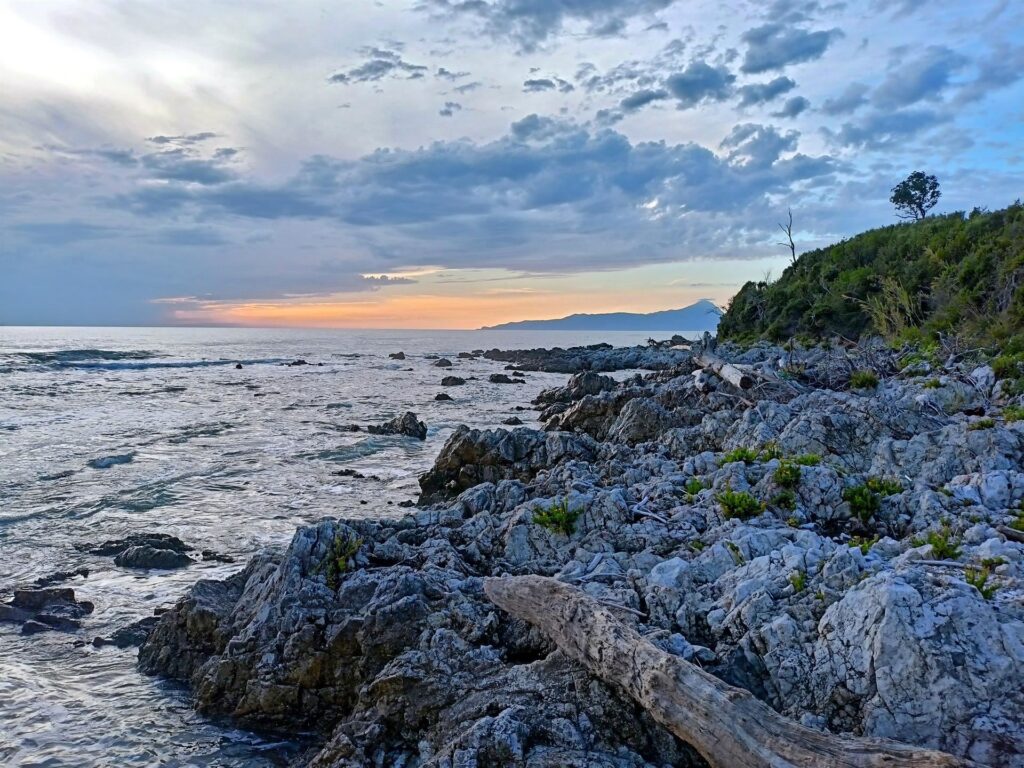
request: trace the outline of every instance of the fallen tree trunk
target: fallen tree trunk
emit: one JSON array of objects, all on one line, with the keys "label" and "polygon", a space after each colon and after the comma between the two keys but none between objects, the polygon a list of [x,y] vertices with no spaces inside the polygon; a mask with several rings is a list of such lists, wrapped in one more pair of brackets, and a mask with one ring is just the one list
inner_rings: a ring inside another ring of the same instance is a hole
[{"label": "fallen tree trunk", "polygon": [[749,389],[754,385],[755,379],[751,374],[707,352],[703,352],[693,358],[696,363],[703,368],[711,371],[740,389]]},{"label": "fallen tree trunk", "polygon": [[834,735],[810,729],[780,715],[746,691],[727,684],[695,666],[654,646],[583,592],[552,578],[536,576],[486,578],[484,588],[489,598],[503,610],[538,627],[570,657],[584,664],[595,676],[623,690],[669,730],[698,751],[715,768],[924,768],[964,768],[976,764],[947,754],[885,740]]}]

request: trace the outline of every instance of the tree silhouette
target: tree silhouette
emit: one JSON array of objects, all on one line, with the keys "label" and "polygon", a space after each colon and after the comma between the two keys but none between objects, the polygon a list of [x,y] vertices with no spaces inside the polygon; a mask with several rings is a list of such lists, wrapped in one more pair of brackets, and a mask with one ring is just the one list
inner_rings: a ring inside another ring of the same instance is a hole
[{"label": "tree silhouette", "polygon": [[935,206],[941,194],[937,178],[920,171],[915,171],[893,188],[890,202],[897,208],[897,216],[904,219],[919,220],[925,218],[929,210]]}]

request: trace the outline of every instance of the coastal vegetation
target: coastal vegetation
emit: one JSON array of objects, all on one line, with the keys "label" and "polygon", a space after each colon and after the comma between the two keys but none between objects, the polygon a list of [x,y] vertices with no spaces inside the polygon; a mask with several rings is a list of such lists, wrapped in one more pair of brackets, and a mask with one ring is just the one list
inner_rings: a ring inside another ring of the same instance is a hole
[{"label": "coastal vegetation", "polygon": [[[719,338],[745,343],[762,340],[815,342],[835,339],[856,340],[865,336],[880,335],[896,348],[913,344],[923,359],[935,359],[940,342],[955,343],[962,349],[979,349],[989,355],[997,378],[1011,380],[1021,389],[1024,372],[1024,205],[1020,201],[998,211],[977,210],[925,217],[868,231],[833,245],[803,253],[777,280],[748,281],[732,300],[719,325]],[[851,386],[871,386],[866,375],[851,382]]]}]

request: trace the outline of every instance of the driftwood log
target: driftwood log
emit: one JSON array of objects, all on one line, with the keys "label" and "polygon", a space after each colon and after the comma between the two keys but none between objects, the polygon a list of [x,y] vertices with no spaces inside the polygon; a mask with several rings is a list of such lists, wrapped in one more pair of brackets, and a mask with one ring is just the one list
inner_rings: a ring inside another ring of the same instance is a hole
[{"label": "driftwood log", "polygon": [[695,749],[715,768],[906,768],[967,767],[976,764],[944,753],[885,740],[834,735],[807,728],[781,715],[746,691],[729,685],[692,664],[657,648],[583,592],[552,578],[534,576],[487,578],[483,586],[487,595],[501,609],[540,628],[568,656],[582,663],[598,678],[624,691],[670,731]]},{"label": "driftwood log", "polygon": [[738,388],[743,390],[751,388],[755,384],[755,379],[749,372],[727,362],[708,352],[703,352],[692,358],[699,366],[716,374]]}]

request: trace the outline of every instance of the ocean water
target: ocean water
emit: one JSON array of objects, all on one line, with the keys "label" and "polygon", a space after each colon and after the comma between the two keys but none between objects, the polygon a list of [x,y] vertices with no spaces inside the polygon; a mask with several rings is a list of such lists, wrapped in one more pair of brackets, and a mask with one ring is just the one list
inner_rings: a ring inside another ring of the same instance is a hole
[{"label": "ocean water", "polygon": [[[460,350],[575,345],[606,341],[619,346],[644,342],[646,333],[320,331],[248,329],[0,328],[0,596],[56,571],[89,568],[89,576],[66,583],[97,606],[78,632],[22,636],[17,625],[0,624],[0,766],[41,768],[105,766],[273,766],[286,764],[301,745],[295,735],[256,734],[194,714],[183,688],[136,672],[136,649],[94,648],[90,641],[173,603],[196,579],[227,576],[259,548],[285,545],[297,526],[325,517],[401,515],[399,502],[416,499],[418,474],[428,468],[450,432],[459,424],[491,428],[513,414],[533,424],[533,411],[516,412],[542,389],[564,383],[564,374],[529,373],[525,385],[490,385],[487,376],[504,368],[499,362],[455,359]],[[74,546],[140,532],[172,533],[191,545],[232,556],[237,564],[202,562],[177,571],[141,571],[115,567],[111,558],[81,553]],[[349,431],[348,425],[380,423],[409,409],[429,425],[427,441]],[[445,390],[438,382],[448,373],[475,381]],[[435,368],[429,354],[449,357],[453,368]],[[434,402],[434,394],[448,390],[455,402]],[[342,469],[356,469],[366,480],[337,475]],[[311,365],[290,367],[282,363],[304,358]],[[408,357],[402,362],[387,357],[401,349]]]}]

